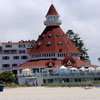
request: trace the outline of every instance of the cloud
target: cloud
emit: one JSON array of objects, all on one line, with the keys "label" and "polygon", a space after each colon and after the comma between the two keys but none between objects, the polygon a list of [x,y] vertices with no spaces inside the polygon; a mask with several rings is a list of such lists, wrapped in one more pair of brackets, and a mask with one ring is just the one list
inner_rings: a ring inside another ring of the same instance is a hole
[{"label": "cloud", "polygon": [[[43,24],[44,19],[45,21],[45,16],[50,6],[51,2],[50,0],[8,0],[0,0],[0,41],[18,41],[23,39],[24,40],[35,39],[35,41],[42,32],[45,26]],[[100,55],[99,48],[100,50],[100,46],[99,44],[100,40],[99,39],[100,35],[99,31],[100,21],[100,1],[98,0],[54,0],[53,2],[57,10],[61,17],[59,18],[62,20],[62,24],[61,26],[65,33],[68,29],[72,29],[74,32],[79,34],[84,41],[86,46],[89,50],[90,51],[88,51],[93,64],[99,64],[97,60],[97,59]]]}]

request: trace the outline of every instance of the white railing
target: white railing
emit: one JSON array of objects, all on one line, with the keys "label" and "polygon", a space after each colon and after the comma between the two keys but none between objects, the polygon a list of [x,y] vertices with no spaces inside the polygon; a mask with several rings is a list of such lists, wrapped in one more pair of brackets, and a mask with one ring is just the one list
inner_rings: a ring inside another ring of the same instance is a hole
[{"label": "white railing", "polygon": [[100,73],[71,73],[67,74],[69,73],[63,74],[64,73],[60,74],[59,73],[57,74],[43,74],[43,77],[46,78],[100,78]]}]

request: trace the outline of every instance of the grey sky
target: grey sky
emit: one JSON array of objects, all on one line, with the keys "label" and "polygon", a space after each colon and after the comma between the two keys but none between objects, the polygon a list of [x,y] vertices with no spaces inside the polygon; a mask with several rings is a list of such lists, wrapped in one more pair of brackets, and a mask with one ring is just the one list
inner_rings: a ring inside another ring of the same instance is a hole
[{"label": "grey sky", "polygon": [[[41,34],[45,27],[43,24],[44,19],[45,21],[45,16],[50,6],[51,2],[51,0],[0,0],[0,40],[1,42],[8,41],[18,41],[23,39],[24,40],[29,40],[34,39],[36,40],[40,34]],[[100,28],[100,0],[53,0],[53,2],[60,16],[61,21],[62,19],[62,23],[61,27],[65,33],[68,29],[72,29],[74,32],[79,34],[82,39],[83,39],[86,46],[89,50],[88,52],[91,60],[93,65],[94,64],[100,65],[97,59],[100,55],[100,46],[99,41],[100,43],[99,37],[100,39],[100,32],[99,34]]]}]

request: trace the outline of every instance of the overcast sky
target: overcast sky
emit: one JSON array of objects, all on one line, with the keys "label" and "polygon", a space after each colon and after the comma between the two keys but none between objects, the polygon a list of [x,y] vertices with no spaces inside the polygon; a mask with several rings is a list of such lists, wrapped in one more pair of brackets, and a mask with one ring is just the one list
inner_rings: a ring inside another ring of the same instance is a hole
[{"label": "overcast sky", "polygon": [[70,29],[71,29],[76,33],[78,33],[80,37],[84,40],[85,46],[89,49],[88,51],[92,64],[100,65],[100,64],[97,59],[100,55],[100,13],[100,0],[0,0],[0,42],[10,41],[29,40],[35,39],[36,40],[40,34],[41,34],[45,27],[43,23],[44,19],[45,21],[45,16],[50,6],[52,1],[56,8],[60,16],[61,21],[62,19],[62,24],[61,26],[64,32],[65,32]]}]

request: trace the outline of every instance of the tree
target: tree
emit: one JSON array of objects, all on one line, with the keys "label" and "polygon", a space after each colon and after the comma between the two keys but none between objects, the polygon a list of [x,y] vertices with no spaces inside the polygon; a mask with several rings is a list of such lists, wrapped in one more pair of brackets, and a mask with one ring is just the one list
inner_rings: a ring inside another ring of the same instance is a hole
[{"label": "tree", "polygon": [[72,30],[68,30],[66,33],[71,41],[72,41],[79,51],[80,51],[81,55],[80,54],[80,59],[89,63],[90,63],[89,57],[87,51],[89,50],[87,49],[86,49],[84,45],[83,40],[82,41],[78,34],[74,33]]},{"label": "tree", "polygon": [[100,61],[100,57],[99,56],[98,61]]},{"label": "tree", "polygon": [[12,83],[12,82],[16,83],[16,78],[11,71],[6,71],[0,74],[0,80],[1,82]]}]

